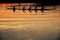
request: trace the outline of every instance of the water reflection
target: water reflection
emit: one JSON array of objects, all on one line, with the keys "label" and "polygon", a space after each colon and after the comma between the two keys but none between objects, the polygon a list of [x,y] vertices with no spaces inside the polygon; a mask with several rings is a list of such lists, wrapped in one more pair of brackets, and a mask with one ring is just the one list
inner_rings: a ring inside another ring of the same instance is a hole
[{"label": "water reflection", "polygon": [[57,40],[58,39],[59,40],[60,35],[59,37],[60,33],[59,35],[60,32],[58,31],[60,30],[59,25],[60,27],[58,20],[57,22],[55,21],[51,21],[53,22],[49,21],[51,22],[44,21],[46,22],[4,22],[2,23],[1,21],[0,25],[1,23],[0,28],[0,39],[3,40]]}]

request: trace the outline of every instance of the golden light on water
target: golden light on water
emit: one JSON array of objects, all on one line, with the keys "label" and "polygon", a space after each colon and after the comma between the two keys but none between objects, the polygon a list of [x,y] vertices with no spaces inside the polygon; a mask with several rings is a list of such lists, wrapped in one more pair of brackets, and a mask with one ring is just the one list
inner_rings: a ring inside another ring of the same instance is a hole
[{"label": "golden light on water", "polygon": [[[12,10],[0,10],[0,31],[1,35],[4,40],[11,40],[9,39],[13,40],[17,40],[15,39],[20,40],[46,40],[44,39],[49,40],[50,39],[51,40],[55,40],[59,39],[60,35],[59,37],[60,33],[59,35],[60,31],[60,11],[55,11],[57,10],[53,11],[55,10],[48,11],[44,11],[44,13],[41,13],[41,11],[38,11],[36,14],[35,11],[33,11],[30,13],[27,9],[26,12],[24,12],[21,10],[16,10],[15,14]],[[4,6],[5,6],[5,8],[7,7],[6,4],[4,4],[0,7]],[[9,3],[8,7],[10,5]],[[0,5],[1,5],[1,4],[0,3]],[[13,36],[12,37],[12,35],[13,35]],[[4,7],[3,7],[3,8],[4,8]]]}]

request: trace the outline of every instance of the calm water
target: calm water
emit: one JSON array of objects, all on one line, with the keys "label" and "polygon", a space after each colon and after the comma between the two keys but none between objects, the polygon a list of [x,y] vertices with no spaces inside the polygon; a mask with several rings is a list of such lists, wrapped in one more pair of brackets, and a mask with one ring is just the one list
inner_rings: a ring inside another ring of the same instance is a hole
[{"label": "calm water", "polygon": [[[40,15],[20,15],[20,12],[19,11],[15,11],[18,12],[17,14],[16,13],[15,14],[13,12],[9,10],[9,11],[3,10],[2,11],[0,10],[0,40],[60,40],[60,12],[55,12],[53,13],[53,11],[49,13],[45,12],[45,15],[41,15],[41,12]],[[20,17],[20,18],[15,18],[15,17]],[[10,19],[9,17],[11,17]],[[13,19],[12,17],[14,17]],[[11,21],[9,22],[9,20]],[[21,20],[23,20],[22,22]],[[26,13],[28,12],[29,13],[28,11]],[[32,13],[34,14],[33,12]],[[14,21],[14,20],[16,20]],[[21,12],[22,13],[22,12]],[[23,12],[24,13],[24,12]],[[38,13],[39,14],[39,13]],[[1,22],[2,21],[2,22]],[[14,22],[13,21],[14,21]],[[15,22],[16,21],[16,22]]]},{"label": "calm water", "polygon": [[38,22],[0,22],[0,40],[60,40],[60,33],[59,35],[60,31],[60,22],[58,21],[40,21]]}]

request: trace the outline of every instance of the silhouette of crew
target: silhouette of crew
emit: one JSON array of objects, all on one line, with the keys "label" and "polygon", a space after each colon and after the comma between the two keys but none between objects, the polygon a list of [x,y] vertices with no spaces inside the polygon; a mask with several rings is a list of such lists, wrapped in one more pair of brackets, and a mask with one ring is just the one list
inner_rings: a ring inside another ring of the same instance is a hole
[{"label": "silhouette of crew", "polygon": [[41,6],[41,12],[43,13],[45,9],[44,10],[44,6]]},{"label": "silhouette of crew", "polygon": [[22,10],[25,12],[25,8],[24,6]]},{"label": "silhouette of crew", "polygon": [[31,7],[29,7],[29,11],[31,14]]},{"label": "silhouette of crew", "polygon": [[13,12],[17,11],[16,10],[15,6],[13,6]]},{"label": "silhouette of crew", "polygon": [[37,13],[37,5],[35,8],[35,12]]}]

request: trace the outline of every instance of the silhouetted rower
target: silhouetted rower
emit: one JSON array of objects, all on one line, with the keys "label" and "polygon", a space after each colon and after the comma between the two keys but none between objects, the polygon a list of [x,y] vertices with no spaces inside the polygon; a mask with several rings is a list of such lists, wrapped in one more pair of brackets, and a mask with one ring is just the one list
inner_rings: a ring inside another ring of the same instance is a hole
[{"label": "silhouetted rower", "polygon": [[15,6],[13,6],[13,12],[17,11],[16,10]]},{"label": "silhouetted rower", "polygon": [[41,11],[43,14],[44,10],[47,10],[43,8],[45,7],[43,6],[41,6]]}]

